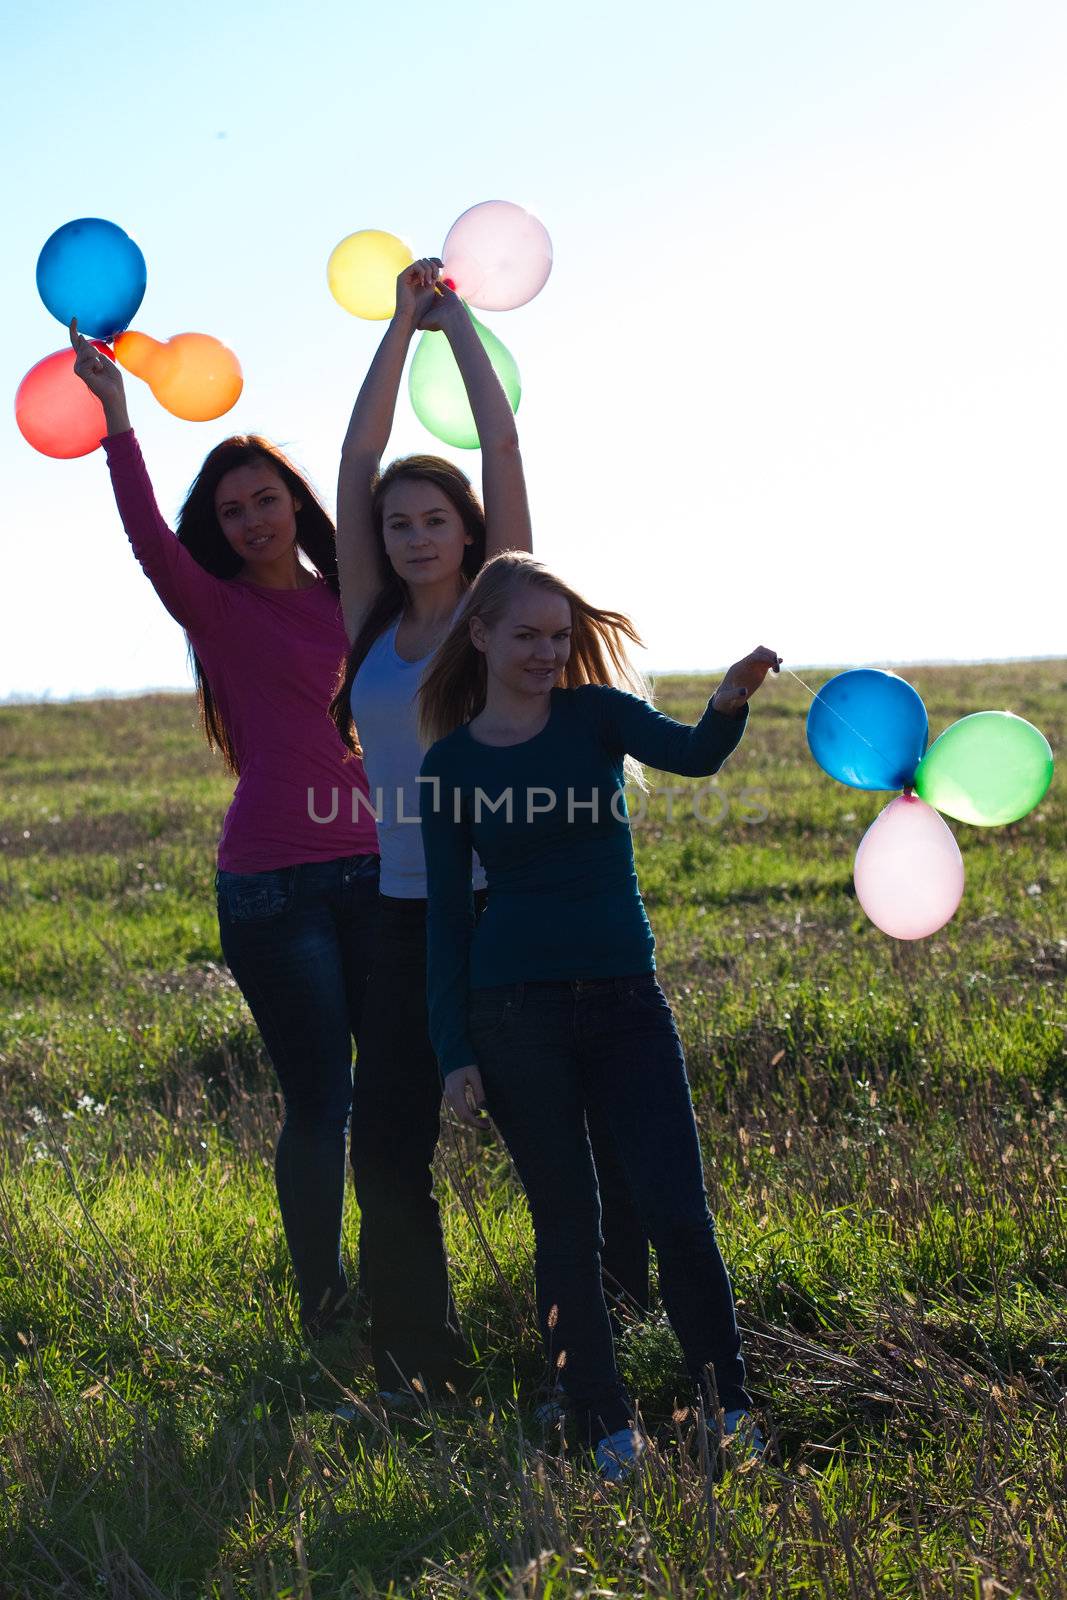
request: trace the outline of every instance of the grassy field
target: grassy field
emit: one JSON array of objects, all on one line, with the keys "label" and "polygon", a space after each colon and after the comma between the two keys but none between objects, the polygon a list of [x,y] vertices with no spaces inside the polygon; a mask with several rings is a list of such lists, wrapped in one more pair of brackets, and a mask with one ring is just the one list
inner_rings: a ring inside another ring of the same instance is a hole
[{"label": "grassy field", "polygon": [[[1067,1597],[1067,812],[1061,778],[1029,819],[991,831],[956,826],[968,877],[961,911],[942,933],[916,946],[891,943],[867,922],[851,893],[852,852],[885,799],[837,786],[806,755],[803,688],[785,677],[760,694],[745,741],[696,820],[689,795],[655,794],[634,839],[661,970],[686,1045],[713,1207],[738,1296],[753,1384],[775,1443],[773,1463],[726,1471],[713,1489],[693,1417],[676,1414],[677,1350],[662,1318],[627,1328],[621,1358],[658,1445],[632,1487],[608,1492],[532,1418],[542,1371],[533,1318],[529,1221],[499,1143],[451,1133],[442,1141],[440,1181],[460,1307],[480,1352],[481,1384],[472,1402],[422,1425],[394,1422],[370,1404],[349,1424],[331,1414],[343,1395],[374,1396],[366,1351],[355,1343],[310,1354],[299,1339],[270,1166],[279,1105],[248,1014],[221,961],[211,888],[214,847],[230,784],[199,742],[192,703],[184,697],[0,708],[0,1595],[227,1597],[541,1596],[934,1597]],[[1012,708],[1064,748],[1067,662],[908,670],[930,709],[932,732],[976,709]],[[663,708],[695,719],[710,684],[682,678],[660,683]],[[358,1216],[350,1203],[345,1228],[351,1258]]]}]

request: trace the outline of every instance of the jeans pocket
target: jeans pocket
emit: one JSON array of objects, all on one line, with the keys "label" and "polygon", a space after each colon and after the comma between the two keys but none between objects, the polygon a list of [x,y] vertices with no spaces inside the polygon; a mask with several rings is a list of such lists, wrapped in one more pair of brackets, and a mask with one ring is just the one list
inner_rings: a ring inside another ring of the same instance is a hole
[{"label": "jeans pocket", "polygon": [[521,1008],[524,992],[524,985],[520,983],[470,991],[468,998],[468,1031],[474,1047],[491,1045],[502,1034]]},{"label": "jeans pocket", "polygon": [[258,873],[242,874],[220,871],[216,875],[216,887],[219,913],[235,923],[261,922],[281,917],[289,908],[293,900],[295,888],[296,866]]},{"label": "jeans pocket", "polygon": [[617,987],[621,1001],[626,1009],[632,1012],[665,1015],[671,1015],[669,1002],[659,985],[654,974],[650,973],[617,980]]},{"label": "jeans pocket", "polygon": [[343,882],[346,887],[352,884],[370,885],[377,891],[380,873],[380,856],[372,854],[348,857],[343,870]]}]

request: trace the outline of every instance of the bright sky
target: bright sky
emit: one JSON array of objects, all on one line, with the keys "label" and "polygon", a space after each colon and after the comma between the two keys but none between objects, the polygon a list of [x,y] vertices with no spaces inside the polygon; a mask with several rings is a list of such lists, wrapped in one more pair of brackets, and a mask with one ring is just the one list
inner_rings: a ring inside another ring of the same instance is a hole
[{"label": "bright sky", "polygon": [[[13,393],[26,369],[66,339],[35,293],[34,266],[44,239],[67,219],[94,214],[120,223],[148,259],[148,291],[134,325],[160,338],[191,328],[221,336],[241,356],[247,383],[238,407],[214,424],[183,424],[164,413],[138,379],[127,378],[133,420],[168,518],[210,446],[230,431],[260,431],[283,443],[333,504],[338,451],[354,396],[384,325],[351,319],[327,294],[324,265],[335,242],[361,226],[398,232],[432,254],[459,213],[483,198],[516,199],[538,212],[553,237],[556,267],[543,293],[524,309],[483,316],[517,357],[525,388],[518,421],[531,491],[537,554],[597,603],[628,610],[646,639],[651,670],[721,667],[759,642],[776,647],[791,665],[1063,653],[1067,216],[1063,203],[1067,10],[1059,0],[678,0],[508,7],[420,0],[402,6],[189,0],[173,8],[55,0],[5,21],[2,303],[6,311],[5,550],[0,598],[0,698],[188,685],[183,637],[151,592],[117,524],[102,453],[63,463],[34,454],[14,428]],[[416,421],[402,395],[393,449],[441,449]],[[477,475],[477,453],[453,454]]]}]

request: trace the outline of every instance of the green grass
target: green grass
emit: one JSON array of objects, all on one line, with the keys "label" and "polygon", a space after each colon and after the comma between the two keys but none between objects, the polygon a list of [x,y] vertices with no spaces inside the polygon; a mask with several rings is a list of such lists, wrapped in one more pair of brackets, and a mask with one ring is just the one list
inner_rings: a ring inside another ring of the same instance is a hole
[{"label": "green grass", "polygon": [[[671,805],[659,780],[634,838],[661,971],[686,1045],[713,1209],[734,1280],[753,1384],[776,1440],[776,1464],[728,1473],[712,1490],[692,1416],[677,1414],[678,1353],[662,1315],[626,1331],[620,1356],[657,1446],[633,1488],[607,1494],[532,1416],[543,1374],[533,1318],[529,1218],[498,1143],[449,1132],[439,1177],[459,1304],[479,1351],[479,1386],[471,1402],[424,1425],[394,1424],[371,1407],[349,1424],[331,1415],[342,1395],[373,1396],[367,1351],[357,1340],[311,1354],[301,1345],[270,1167],[279,1106],[254,1028],[220,958],[211,889],[214,847],[231,786],[199,742],[192,702],[182,697],[0,709],[0,1594],[16,1596],[517,1596],[958,1597],[1067,1596],[1067,813],[1059,779],[1035,814],[1006,829],[955,828],[968,870],[964,905],[945,931],[916,946],[891,943],[868,924],[850,891],[853,849],[885,799],[847,790],[820,773],[805,752],[803,688],[785,678],[759,696],[745,741],[702,804],[718,825],[695,822],[685,779]],[[1063,748],[1067,662],[909,670],[931,712],[932,734],[973,709],[1015,709]],[[682,678],[658,686],[664,709],[695,719],[711,684]],[[358,1217],[349,1203],[345,1247],[353,1259]]]}]

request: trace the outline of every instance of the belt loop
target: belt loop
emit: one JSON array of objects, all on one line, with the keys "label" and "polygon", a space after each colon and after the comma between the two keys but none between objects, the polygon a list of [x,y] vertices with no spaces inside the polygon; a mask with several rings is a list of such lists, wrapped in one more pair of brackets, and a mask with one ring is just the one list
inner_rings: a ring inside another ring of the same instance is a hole
[{"label": "belt loop", "polygon": [[524,998],[526,985],[524,981],[520,981],[516,983],[514,993],[514,1002],[516,1009],[521,1008]]}]

